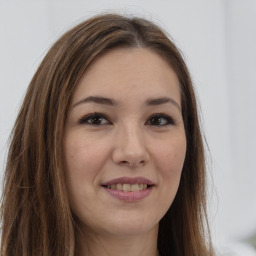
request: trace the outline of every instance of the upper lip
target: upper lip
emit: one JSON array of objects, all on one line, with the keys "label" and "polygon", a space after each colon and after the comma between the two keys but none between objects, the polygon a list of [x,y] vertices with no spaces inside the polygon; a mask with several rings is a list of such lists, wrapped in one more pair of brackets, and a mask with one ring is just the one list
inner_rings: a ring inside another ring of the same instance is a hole
[{"label": "upper lip", "polygon": [[102,186],[110,185],[123,184],[141,184],[154,185],[154,183],[150,180],[146,178],[142,177],[118,177],[120,178],[116,178],[103,183]]}]

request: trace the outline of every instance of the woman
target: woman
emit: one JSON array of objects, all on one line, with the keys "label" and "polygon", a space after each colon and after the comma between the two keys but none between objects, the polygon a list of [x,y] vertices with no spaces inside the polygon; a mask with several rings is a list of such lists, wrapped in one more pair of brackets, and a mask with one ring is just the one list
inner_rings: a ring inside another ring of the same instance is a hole
[{"label": "woman", "polygon": [[213,255],[207,227],[205,196],[205,169],[203,145],[197,114],[196,101],[189,73],[180,53],[175,46],[157,26],[144,19],[109,14],[94,17],[82,23],[66,33],[53,45],[39,67],[31,82],[15,124],[13,131],[6,169],[2,203],[2,235],[1,256],[20,255],[56,255],[60,256],[115,255],[175,255],[198,256]]}]

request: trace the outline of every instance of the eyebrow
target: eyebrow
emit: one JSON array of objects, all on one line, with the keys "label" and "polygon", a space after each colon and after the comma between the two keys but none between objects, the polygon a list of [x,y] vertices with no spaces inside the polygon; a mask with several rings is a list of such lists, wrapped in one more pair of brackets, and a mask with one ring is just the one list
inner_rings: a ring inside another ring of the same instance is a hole
[{"label": "eyebrow", "polygon": [[180,110],[181,110],[180,106],[179,105],[176,101],[171,98],[167,97],[160,97],[162,98],[149,99],[146,101],[146,105],[152,106],[159,105],[163,104],[170,103],[176,107]]},{"label": "eyebrow", "polygon": [[[72,106],[73,108],[77,106],[78,105],[85,103],[93,103],[105,105],[114,106],[118,105],[118,101],[114,100],[114,99],[98,96],[90,96],[80,100]],[[150,98],[146,100],[146,105],[149,106],[154,106],[170,103],[180,110],[181,110],[180,106],[179,105],[176,101],[171,98],[167,97],[162,97],[158,98]]]},{"label": "eyebrow", "polygon": [[105,105],[114,106],[118,104],[115,100],[109,98],[97,96],[91,96],[87,97],[83,99],[82,99],[73,105],[73,107],[77,107],[76,106],[81,104],[84,103],[94,103],[101,104]]}]

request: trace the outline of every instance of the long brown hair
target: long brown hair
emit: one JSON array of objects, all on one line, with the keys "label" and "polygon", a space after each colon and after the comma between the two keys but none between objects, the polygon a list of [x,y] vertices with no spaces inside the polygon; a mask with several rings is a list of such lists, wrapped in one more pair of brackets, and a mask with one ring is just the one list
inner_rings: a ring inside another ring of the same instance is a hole
[{"label": "long brown hair", "polygon": [[69,206],[65,183],[63,163],[63,133],[66,117],[73,91],[87,68],[97,56],[116,47],[139,47],[148,48],[162,56],[171,66],[175,71],[179,79],[182,103],[182,113],[184,121],[187,144],[187,150],[179,188],[175,200],[159,224],[158,247],[161,256],[173,255],[178,256],[200,256],[213,255],[208,230],[206,214],[205,171],[205,165],[204,152],[197,111],[197,105],[191,80],[188,70],[179,51],[174,44],[158,26],[144,19],[111,14],[107,14],[94,17],[78,25],[63,35],[51,48],[40,65],[29,86],[12,132],[11,140],[5,173],[2,200],[2,233],[1,256],[8,256],[20,255],[27,256],[74,256],[76,249],[76,240],[75,223]]}]

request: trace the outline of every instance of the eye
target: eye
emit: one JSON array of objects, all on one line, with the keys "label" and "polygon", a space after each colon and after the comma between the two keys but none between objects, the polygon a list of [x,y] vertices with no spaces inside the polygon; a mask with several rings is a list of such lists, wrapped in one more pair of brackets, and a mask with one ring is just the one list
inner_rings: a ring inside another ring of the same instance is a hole
[{"label": "eye", "polygon": [[164,114],[155,114],[151,116],[146,123],[146,125],[159,126],[174,125],[175,123],[173,119],[169,116]]},{"label": "eye", "polygon": [[79,124],[84,124],[98,126],[107,124],[111,124],[111,123],[104,114],[98,113],[92,113],[94,114],[89,114],[79,120]]}]

